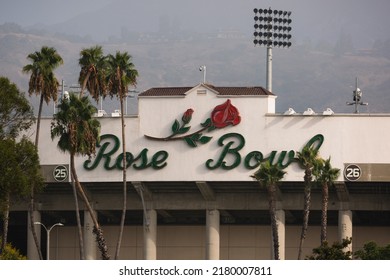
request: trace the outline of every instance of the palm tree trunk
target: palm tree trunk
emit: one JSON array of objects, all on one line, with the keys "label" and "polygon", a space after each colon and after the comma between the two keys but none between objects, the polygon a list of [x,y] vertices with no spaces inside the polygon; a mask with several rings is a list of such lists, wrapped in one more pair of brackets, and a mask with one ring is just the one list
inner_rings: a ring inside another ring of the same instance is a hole
[{"label": "palm tree trunk", "polygon": [[92,72],[88,71],[87,75],[84,80],[82,86],[80,90],[79,98],[81,98],[83,95],[84,91],[86,87],[86,85],[89,79],[91,73]]},{"label": "palm tree trunk", "polygon": [[89,212],[94,225],[93,233],[96,235],[96,238],[101,255],[103,260],[109,260],[110,258],[109,253],[108,255],[108,250],[105,239],[103,235],[103,232],[98,222],[93,210],[85,193],[78,179],[78,177],[75,169],[74,160],[74,156],[71,156],[71,169],[72,175],[75,181],[77,190],[78,190]]},{"label": "palm tree trunk", "polygon": [[41,116],[42,112],[43,103],[44,97],[43,99],[43,94],[41,94],[39,106],[37,122],[36,132],[35,145],[37,148],[38,149],[40,129]]},{"label": "palm tree trunk", "polygon": [[9,218],[10,199],[10,195],[8,191],[5,198],[5,206],[3,212],[3,230],[2,241],[0,251],[0,255],[1,255],[5,248],[7,241]]},{"label": "palm tree trunk", "polygon": [[[85,259],[84,248],[83,233],[81,223],[79,206],[78,201],[77,191],[76,190],[74,178],[72,173],[71,172],[72,189],[74,197],[75,202],[76,216],[77,223],[78,229],[79,241],[80,255],[80,259],[83,260]],[[69,156],[72,157],[72,156],[73,155]]]},{"label": "palm tree trunk", "polygon": [[[35,185],[33,184],[32,183],[30,195],[30,200],[29,213],[28,213],[30,221],[30,228],[34,241],[38,254],[40,260],[44,259],[43,258],[40,246],[40,243],[38,239],[34,224],[34,221],[33,214],[35,206],[34,205],[35,189]],[[35,145],[36,149],[38,149],[40,129],[40,124],[42,111],[43,103],[44,98],[42,92],[41,94],[39,106],[36,131]]]},{"label": "palm tree trunk", "polygon": [[321,244],[323,244],[326,240],[327,242],[327,213],[328,205],[329,191],[328,184],[325,182],[322,187],[322,207],[321,226]]},{"label": "palm tree trunk", "polygon": [[30,199],[29,212],[28,214],[30,222],[30,228],[38,254],[40,260],[43,260],[42,252],[40,246],[40,245],[36,232],[34,224],[34,216],[33,218],[34,206],[35,202],[34,201],[34,186],[31,187]]},{"label": "palm tree trunk", "polygon": [[127,191],[126,164],[126,156],[125,127],[123,105],[123,95],[120,96],[121,111],[121,115],[122,135],[122,145],[123,159],[122,163],[123,183],[123,204],[122,213],[121,217],[119,234],[116,248],[115,259],[117,260],[119,257],[119,255],[121,244],[124,228],[124,224],[126,215],[127,201]]},{"label": "palm tree trunk", "polygon": [[303,244],[306,237],[308,226],[309,217],[311,201],[311,190],[312,172],[311,168],[306,168],[305,171],[304,181],[305,186],[304,193],[304,201],[303,218],[303,222],[300,241],[299,249],[298,254],[298,260],[300,260],[302,256]]},{"label": "palm tree trunk", "polygon": [[269,210],[271,220],[271,224],[273,243],[273,249],[274,257],[275,261],[280,259],[279,252],[279,239],[277,223],[276,216],[276,188],[274,184],[270,184],[267,188],[268,190]]}]

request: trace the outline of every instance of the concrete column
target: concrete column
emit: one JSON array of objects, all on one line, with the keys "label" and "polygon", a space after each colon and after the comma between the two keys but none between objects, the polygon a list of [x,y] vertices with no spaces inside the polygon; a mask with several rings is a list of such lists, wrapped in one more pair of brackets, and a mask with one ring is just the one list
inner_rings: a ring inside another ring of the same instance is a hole
[{"label": "concrete column", "polygon": [[[33,235],[30,228],[31,224],[30,223],[30,218],[28,213],[27,218],[27,258],[30,260],[39,260],[39,256],[34,239]],[[33,225],[35,228],[36,233],[39,243],[39,247],[41,244],[41,225]],[[40,212],[35,210],[32,214],[33,216],[33,221],[36,222],[41,222],[41,216]]]},{"label": "concrete column", "polygon": [[[276,217],[278,233],[279,241],[279,256],[280,260],[284,260],[285,258],[285,211],[283,210],[276,210]],[[272,251],[273,249],[273,243],[272,245]]]},{"label": "concrete column", "polygon": [[146,217],[144,217],[144,259],[147,260],[156,260],[157,258],[157,213],[155,210],[151,209],[152,210],[146,210]]},{"label": "concrete column", "polygon": [[[338,225],[339,240],[340,242],[347,237],[350,238],[352,237],[352,211],[348,210],[339,210]],[[352,242],[346,250],[348,250],[352,251]]]},{"label": "concrete column", "polygon": [[206,210],[206,259],[209,260],[219,260],[220,256],[220,215],[219,210],[213,209],[215,210]]},{"label": "concrete column", "polygon": [[93,233],[93,222],[89,212],[86,209],[84,212],[84,224],[83,231],[84,249],[85,259],[88,260],[96,260],[97,258],[97,247],[95,235]]}]

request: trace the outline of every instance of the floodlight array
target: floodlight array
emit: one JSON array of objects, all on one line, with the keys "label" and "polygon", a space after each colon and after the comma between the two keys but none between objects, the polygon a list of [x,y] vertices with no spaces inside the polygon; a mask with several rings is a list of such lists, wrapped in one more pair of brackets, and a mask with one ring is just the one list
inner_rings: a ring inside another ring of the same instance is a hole
[{"label": "floodlight array", "polygon": [[254,12],[255,13],[254,20],[255,21],[254,28],[254,39],[253,41],[255,45],[271,47],[278,47],[289,48],[291,45],[291,27],[290,25],[292,21],[290,18],[291,12],[289,11],[273,10],[271,8],[267,9],[256,9],[255,7]]}]

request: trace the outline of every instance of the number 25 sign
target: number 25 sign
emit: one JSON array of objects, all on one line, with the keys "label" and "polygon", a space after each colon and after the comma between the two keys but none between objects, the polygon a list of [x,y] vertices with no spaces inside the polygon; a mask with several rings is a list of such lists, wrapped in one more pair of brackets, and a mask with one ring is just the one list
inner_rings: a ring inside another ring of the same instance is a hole
[{"label": "number 25 sign", "polygon": [[59,165],[55,167],[53,171],[53,177],[57,182],[61,182],[65,181],[68,177],[68,171],[67,167],[62,165]]}]

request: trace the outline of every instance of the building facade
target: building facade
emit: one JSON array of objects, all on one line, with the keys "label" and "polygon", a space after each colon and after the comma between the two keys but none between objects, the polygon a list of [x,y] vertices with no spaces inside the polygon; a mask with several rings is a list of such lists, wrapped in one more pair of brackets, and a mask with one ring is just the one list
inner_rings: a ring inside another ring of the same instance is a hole
[{"label": "building facade", "polygon": [[[271,233],[267,194],[264,188],[251,177],[263,159],[278,164],[286,173],[278,188],[277,214],[281,259],[297,259],[302,220],[304,171],[296,161],[297,152],[307,145],[317,148],[321,157],[325,159],[331,157],[332,166],[341,170],[340,175],[330,192],[328,218],[328,241],[333,242],[352,236],[351,249],[355,250],[372,240],[380,244],[390,244],[390,114],[333,114],[330,109],[315,113],[311,109],[299,114],[290,110],[281,114],[275,112],[276,96],[261,87],[219,87],[203,84],[192,87],[152,88],[138,95],[139,111],[137,116],[126,116],[125,120],[128,193],[127,212],[120,259],[272,259]],[[54,227],[50,234],[50,259],[79,259],[75,206],[69,173],[69,155],[60,152],[56,145],[58,140],[50,137],[50,118],[42,120],[39,145],[39,155],[47,185],[44,192],[37,197],[34,219],[48,226],[61,222],[64,226]],[[121,123],[117,113],[107,116],[98,116],[101,123],[101,141],[94,158],[76,158],[76,170],[102,225],[110,254],[114,255],[122,206],[122,178]],[[304,256],[308,255],[320,242],[321,190],[313,188],[308,234],[304,244]],[[11,214],[11,232],[21,240],[28,236],[25,249],[30,259],[38,258],[32,239],[27,230],[27,206],[22,203],[15,206]],[[80,201],[84,231],[85,252],[88,259],[99,259],[92,231],[92,224],[88,213]],[[45,250],[46,234],[39,225],[35,225]]]}]

